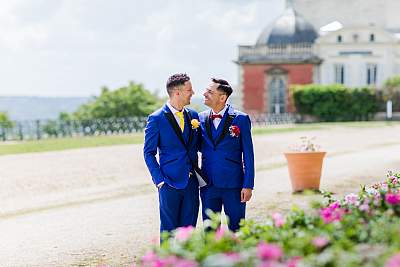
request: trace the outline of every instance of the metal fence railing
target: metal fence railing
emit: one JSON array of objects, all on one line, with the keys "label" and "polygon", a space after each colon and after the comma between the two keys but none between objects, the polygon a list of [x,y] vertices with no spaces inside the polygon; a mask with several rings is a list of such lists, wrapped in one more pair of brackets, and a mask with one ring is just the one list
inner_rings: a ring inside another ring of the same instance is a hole
[{"label": "metal fence railing", "polygon": [[142,117],[134,117],[130,118],[102,119],[79,121],[74,120],[70,121],[50,120],[20,121],[14,121],[11,127],[7,127],[4,125],[0,124],[0,140],[4,141],[15,140],[23,140],[52,138],[63,137],[88,136],[120,134],[125,134],[139,132],[144,129],[146,122],[146,118]]},{"label": "metal fence railing", "polygon": [[[145,117],[132,117],[130,118],[102,119],[79,121],[74,120],[70,121],[52,120],[17,121],[13,121],[12,125],[0,124],[0,141],[25,140],[68,137],[105,135],[126,134],[144,131],[147,118]],[[283,114],[272,114],[250,115],[253,126],[259,126],[277,124],[287,124],[297,122],[297,114],[285,113]]]},{"label": "metal fence railing", "polygon": [[274,124],[289,124],[297,122],[300,120],[300,116],[298,114],[294,113],[283,113],[279,114],[268,113],[264,114],[250,115],[251,120],[253,126],[276,125]]}]

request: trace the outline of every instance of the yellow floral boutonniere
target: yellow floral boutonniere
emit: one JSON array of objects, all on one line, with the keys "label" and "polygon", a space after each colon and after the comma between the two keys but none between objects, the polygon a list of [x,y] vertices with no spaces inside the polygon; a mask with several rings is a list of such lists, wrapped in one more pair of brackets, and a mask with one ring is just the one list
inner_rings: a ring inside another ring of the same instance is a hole
[{"label": "yellow floral boutonniere", "polygon": [[196,129],[200,126],[200,122],[196,119],[192,119],[191,121],[192,129]]}]

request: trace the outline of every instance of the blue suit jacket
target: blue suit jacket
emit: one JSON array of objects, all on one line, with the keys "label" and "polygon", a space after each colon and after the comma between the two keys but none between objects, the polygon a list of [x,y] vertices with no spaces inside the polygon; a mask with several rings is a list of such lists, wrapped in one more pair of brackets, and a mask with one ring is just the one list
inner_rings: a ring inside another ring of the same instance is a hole
[{"label": "blue suit jacket", "polygon": [[[185,131],[189,131],[187,137],[186,141],[173,115],[166,104],[163,107],[153,113],[149,116],[145,130],[144,153],[144,158],[155,185],[164,182],[173,187],[181,190],[187,186],[189,177],[189,173],[193,168],[191,161],[197,164],[198,160],[197,153],[199,149],[200,135],[200,128],[193,130],[190,121],[192,119],[199,119],[197,112],[185,108]],[[182,142],[187,143],[188,151],[185,148]],[[156,158],[157,152],[159,156],[159,162]]]},{"label": "blue suit jacket", "polygon": [[[210,184],[220,188],[254,188],[254,154],[251,133],[251,124],[249,116],[242,112],[235,110],[229,105],[219,125],[215,138],[213,138],[211,127],[214,127],[210,118],[211,110],[205,111],[199,114],[201,124],[202,136],[201,150],[202,154],[202,170],[204,175],[208,177]],[[232,124],[240,128],[240,134],[237,138],[230,135],[229,128]]]}]

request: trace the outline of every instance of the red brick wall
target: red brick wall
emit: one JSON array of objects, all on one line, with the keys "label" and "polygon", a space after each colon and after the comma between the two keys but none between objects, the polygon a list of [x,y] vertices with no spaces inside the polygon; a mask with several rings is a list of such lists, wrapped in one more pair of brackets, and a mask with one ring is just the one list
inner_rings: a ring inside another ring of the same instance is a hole
[{"label": "red brick wall", "polygon": [[313,82],[313,64],[293,64],[271,65],[256,65],[244,64],[243,66],[243,107],[245,112],[250,113],[264,113],[268,110],[265,93],[266,93],[266,86],[267,72],[272,68],[279,68],[285,70],[287,73],[288,78],[287,99],[287,104],[286,108],[288,112],[294,112],[295,110],[291,94],[289,90],[290,85],[297,84],[308,84]]}]

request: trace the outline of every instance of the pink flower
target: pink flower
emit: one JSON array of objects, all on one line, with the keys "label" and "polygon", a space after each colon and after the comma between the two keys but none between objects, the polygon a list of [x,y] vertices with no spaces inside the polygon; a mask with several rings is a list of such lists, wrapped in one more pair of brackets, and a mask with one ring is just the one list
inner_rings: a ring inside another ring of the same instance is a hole
[{"label": "pink flower", "polygon": [[256,266],[259,267],[275,267],[279,266],[274,262],[268,261],[264,262],[262,262],[258,265]]},{"label": "pink flower", "polygon": [[197,267],[199,266],[198,263],[192,260],[185,259],[181,259],[177,258],[179,259],[175,262],[176,263],[170,266],[173,267],[171,266],[175,267]]},{"label": "pink flower", "polygon": [[399,182],[398,178],[395,176],[393,175],[389,177],[390,180],[393,185],[397,185]]},{"label": "pink flower", "polygon": [[296,267],[299,263],[301,261],[301,257],[299,256],[294,256],[296,257],[292,257],[291,260],[290,258],[286,264],[287,267]]},{"label": "pink flower", "polygon": [[178,261],[179,261],[179,258],[178,257],[174,255],[171,255],[166,258],[162,259],[162,264],[163,262],[164,266],[175,266]]},{"label": "pink flower", "polygon": [[215,234],[215,238],[217,241],[221,239],[222,239],[222,237],[226,234],[226,230],[222,227],[220,227],[216,230]]},{"label": "pink flower", "polygon": [[381,189],[384,191],[388,191],[388,184],[386,182],[382,182],[380,185]]},{"label": "pink flower", "polygon": [[368,212],[369,210],[369,205],[367,203],[363,203],[363,204],[359,206],[359,210],[361,211]]},{"label": "pink flower", "polygon": [[142,260],[143,264],[152,263],[156,261],[157,259],[158,261],[158,256],[152,251],[151,251],[147,253],[142,257]]},{"label": "pink flower", "polygon": [[326,224],[329,223],[336,221],[340,221],[345,212],[344,211],[344,210],[340,208],[336,208],[334,209],[330,207],[326,207],[328,208],[321,209],[320,214],[321,217]]},{"label": "pink flower", "polygon": [[317,236],[319,237],[315,237],[312,241],[312,244],[317,248],[319,249],[325,247],[329,242],[330,241],[326,238],[322,236]]},{"label": "pink flower", "polygon": [[329,223],[333,221],[333,211],[329,208],[323,208],[325,209],[321,209],[320,213],[320,217],[323,219],[324,223]]},{"label": "pink flower", "polygon": [[396,205],[400,204],[400,193],[395,194],[393,193],[388,193],[385,198],[386,202],[392,205]]},{"label": "pink flower", "polygon": [[332,203],[327,207],[320,210],[320,215],[324,222],[325,223],[330,223],[336,221],[340,221],[342,217],[345,213],[345,210],[340,207],[340,202],[338,201],[336,201]]},{"label": "pink flower", "polygon": [[374,201],[373,202],[375,206],[379,206],[381,200],[381,196],[379,194],[375,194],[377,195],[374,195]]},{"label": "pink flower", "polygon": [[400,253],[398,253],[394,255],[386,262],[385,267],[400,267]]},{"label": "pink flower", "polygon": [[260,242],[257,246],[257,253],[259,258],[263,260],[278,260],[283,254],[282,250],[278,245],[272,244],[268,244],[264,242]]},{"label": "pink flower", "polygon": [[190,225],[190,226],[183,227],[179,227],[176,231],[176,232],[175,236],[177,240],[182,241],[182,242],[187,240],[191,235],[194,230],[194,227]]},{"label": "pink flower", "polygon": [[334,201],[336,202],[332,202],[329,206],[329,208],[334,209],[340,208],[340,202],[338,201]]},{"label": "pink flower", "polygon": [[279,213],[274,213],[272,216],[273,222],[274,220],[274,225],[277,227],[282,227],[280,226],[284,225],[285,221],[284,217]]},{"label": "pink flower", "polygon": [[352,193],[345,196],[345,203],[349,205],[354,205],[358,206],[359,205],[358,196]]}]

